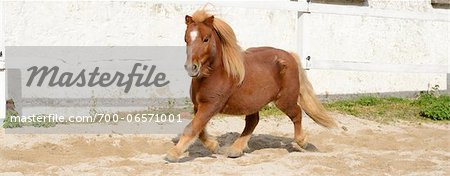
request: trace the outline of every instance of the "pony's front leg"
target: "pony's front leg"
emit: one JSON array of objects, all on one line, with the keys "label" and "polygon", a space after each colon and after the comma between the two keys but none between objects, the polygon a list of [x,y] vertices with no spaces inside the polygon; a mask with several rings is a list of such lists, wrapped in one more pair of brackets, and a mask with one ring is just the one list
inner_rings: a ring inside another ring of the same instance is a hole
[{"label": "pony's front leg", "polygon": [[[199,137],[198,137],[204,146],[205,147],[212,153],[217,153],[219,149],[219,144],[216,138],[210,136],[207,132],[206,127],[204,127],[204,129],[200,132]],[[198,106],[194,104],[194,114],[196,114],[198,107]]]},{"label": "pony's front leg", "polygon": [[199,138],[203,145],[212,153],[217,153],[219,149],[219,144],[217,140],[213,137],[211,137],[207,132],[205,127],[202,132],[199,134]]},{"label": "pony's front leg", "polygon": [[192,121],[189,125],[187,125],[183,133],[175,147],[174,147],[167,152],[166,159],[173,162],[178,161],[179,158],[198,137],[201,132],[202,132],[204,128],[207,123],[211,118],[214,115],[218,112],[218,106],[212,105],[200,105],[199,108]]}]

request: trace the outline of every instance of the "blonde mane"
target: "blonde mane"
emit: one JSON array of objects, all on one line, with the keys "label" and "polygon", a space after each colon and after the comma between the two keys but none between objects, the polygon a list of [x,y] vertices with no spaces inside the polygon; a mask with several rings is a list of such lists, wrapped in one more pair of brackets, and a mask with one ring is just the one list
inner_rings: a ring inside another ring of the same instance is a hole
[{"label": "blonde mane", "polygon": [[[222,60],[225,71],[227,72],[229,76],[239,79],[239,85],[243,82],[245,74],[245,69],[243,61],[242,49],[238,44],[235,34],[233,30],[227,23],[220,19],[215,17],[213,23],[214,28],[217,32],[219,36],[222,43]],[[194,22],[199,23],[212,16],[207,10],[202,9],[196,11],[192,16]]]}]

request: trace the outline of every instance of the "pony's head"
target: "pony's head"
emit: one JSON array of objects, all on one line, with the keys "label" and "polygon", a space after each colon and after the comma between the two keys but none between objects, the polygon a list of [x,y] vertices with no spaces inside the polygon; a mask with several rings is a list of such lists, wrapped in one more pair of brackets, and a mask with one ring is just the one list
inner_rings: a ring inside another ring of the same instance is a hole
[{"label": "pony's head", "polygon": [[[187,47],[187,59],[185,64],[185,68],[191,77],[205,77],[209,75],[211,70],[214,69],[213,64],[216,65],[222,66],[225,72],[230,76],[237,79],[240,84],[245,76],[245,71],[243,62],[241,49],[237,42],[234,32],[228,24],[218,18],[216,18],[205,10],[198,10],[191,16],[186,15],[185,20],[187,27],[185,34],[185,40]],[[216,60],[217,58],[221,58],[223,60]]]},{"label": "pony's head", "polygon": [[204,20],[200,22],[195,22],[193,17],[186,15],[185,20],[187,27],[185,34],[185,40],[187,47],[187,59],[184,66],[190,77],[207,76],[204,74],[208,74],[208,66],[214,61],[213,59],[216,55],[218,51],[216,47],[218,44],[219,40],[217,40],[218,37],[214,30],[213,26],[214,16],[211,16]]}]

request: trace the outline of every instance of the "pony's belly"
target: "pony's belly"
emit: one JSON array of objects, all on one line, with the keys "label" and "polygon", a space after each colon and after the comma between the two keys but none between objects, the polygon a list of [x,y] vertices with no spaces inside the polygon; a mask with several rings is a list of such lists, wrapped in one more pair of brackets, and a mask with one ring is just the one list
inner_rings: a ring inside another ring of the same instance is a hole
[{"label": "pony's belly", "polygon": [[247,115],[252,114],[259,111],[259,110],[265,106],[265,103],[264,105],[254,106],[249,106],[241,105],[237,106],[233,104],[228,104],[222,109],[221,113],[223,114],[234,115]]},{"label": "pony's belly", "polygon": [[234,115],[247,115],[255,113],[262,109],[263,107],[272,101],[273,101],[271,96],[267,96],[261,96],[250,97],[244,96],[233,96],[229,99],[227,103],[221,111],[221,113],[225,114]]}]

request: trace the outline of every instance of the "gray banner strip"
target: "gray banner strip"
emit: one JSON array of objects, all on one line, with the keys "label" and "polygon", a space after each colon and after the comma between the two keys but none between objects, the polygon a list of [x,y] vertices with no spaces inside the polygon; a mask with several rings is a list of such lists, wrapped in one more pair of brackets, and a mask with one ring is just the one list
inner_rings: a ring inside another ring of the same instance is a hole
[{"label": "gray banner strip", "polygon": [[188,98],[23,98],[21,102],[21,107],[39,107],[43,106],[56,107],[88,107],[92,106],[94,99],[96,106],[101,107],[133,107],[138,106],[161,107],[169,107],[167,106],[176,107],[182,107],[191,106],[191,100]]},{"label": "gray banner strip", "polygon": [[183,118],[181,122],[168,122],[164,123],[146,122],[138,123],[136,122],[132,123],[123,121],[116,123],[105,123],[83,124],[59,124],[54,127],[47,128],[37,127],[28,126],[19,128],[6,128],[5,131],[6,134],[177,134],[182,133],[187,124],[192,120]]}]

